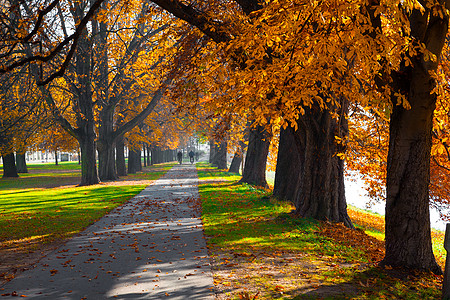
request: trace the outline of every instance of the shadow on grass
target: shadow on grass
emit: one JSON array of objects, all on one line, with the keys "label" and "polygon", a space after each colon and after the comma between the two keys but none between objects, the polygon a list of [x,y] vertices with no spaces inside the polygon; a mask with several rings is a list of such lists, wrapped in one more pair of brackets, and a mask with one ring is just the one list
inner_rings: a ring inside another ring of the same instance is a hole
[{"label": "shadow on grass", "polygon": [[378,267],[371,267],[363,271],[360,271],[351,269],[347,270],[349,280],[336,284],[322,285],[317,288],[308,291],[301,289],[294,291],[294,294],[300,294],[290,299],[302,300],[305,299],[402,299],[438,299],[442,296],[440,290],[442,277],[427,273],[412,273],[406,270],[396,269],[385,269]]}]

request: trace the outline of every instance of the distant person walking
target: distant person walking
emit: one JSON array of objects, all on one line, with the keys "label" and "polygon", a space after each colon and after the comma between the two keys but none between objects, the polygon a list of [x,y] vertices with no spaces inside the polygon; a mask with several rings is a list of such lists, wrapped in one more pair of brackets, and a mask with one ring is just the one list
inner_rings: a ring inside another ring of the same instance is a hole
[{"label": "distant person walking", "polygon": [[190,163],[193,164],[194,163],[194,159],[195,153],[191,150],[189,153]]},{"label": "distant person walking", "polygon": [[180,151],[177,153],[177,157],[179,164],[182,164],[182,157],[183,155],[181,151]]}]

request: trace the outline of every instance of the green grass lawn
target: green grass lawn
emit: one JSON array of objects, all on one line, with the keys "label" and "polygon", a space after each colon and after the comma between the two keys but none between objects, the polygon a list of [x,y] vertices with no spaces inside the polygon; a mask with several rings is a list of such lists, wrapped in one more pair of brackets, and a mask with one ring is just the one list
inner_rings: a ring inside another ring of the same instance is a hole
[{"label": "green grass lawn", "polygon": [[68,170],[72,171],[77,170],[81,170],[81,165],[80,165],[76,162],[71,161],[69,162],[59,162],[57,166],[54,162],[32,164],[27,164],[27,169],[30,171],[37,171],[35,172],[42,171],[47,171],[54,170],[59,171]]},{"label": "green grass lawn", "polygon": [[58,166],[49,164],[29,165],[29,174],[21,174],[21,178],[12,178],[0,179],[0,248],[11,247],[20,243],[24,246],[31,245],[38,248],[40,243],[48,243],[57,240],[67,238],[82,230],[114,208],[122,204],[138,193],[148,185],[150,180],[156,180],[175,164],[173,163],[162,164],[149,167],[142,172],[124,177],[119,184],[111,184],[111,183],[79,187],[75,186],[79,179],[79,168],[77,164],[71,163],[62,163]]},{"label": "green grass lawn", "polygon": [[[204,179],[209,180],[199,186],[199,190],[202,201],[204,230],[208,238],[208,247],[213,258],[214,279],[217,287],[225,292],[229,299],[272,299],[438,299],[443,276],[438,276],[377,267],[377,263],[384,255],[383,243],[364,234],[365,229],[375,231],[382,224],[376,224],[380,220],[365,212],[360,212],[360,220],[370,220],[364,224],[357,224],[360,230],[349,230],[342,226],[323,223],[312,220],[295,218],[289,214],[293,208],[289,203],[276,201],[270,197],[270,191],[255,188],[245,184],[238,184],[239,177],[232,174],[216,170],[201,162],[197,167],[200,180]],[[368,225],[375,224],[375,229]]]}]

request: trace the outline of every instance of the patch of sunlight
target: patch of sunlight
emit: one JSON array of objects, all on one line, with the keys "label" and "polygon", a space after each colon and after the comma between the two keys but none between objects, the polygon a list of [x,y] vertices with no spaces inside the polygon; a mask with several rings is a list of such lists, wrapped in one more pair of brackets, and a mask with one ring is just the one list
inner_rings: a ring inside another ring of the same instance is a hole
[{"label": "patch of sunlight", "polygon": [[226,245],[253,245],[251,246],[258,245],[265,245],[272,244],[264,238],[256,238],[252,237],[252,238],[245,237],[238,240],[230,241],[226,242]]},{"label": "patch of sunlight", "polygon": [[45,239],[46,238],[50,236],[50,234],[46,234],[42,235],[38,235],[30,237],[20,238],[22,239],[10,240],[2,242],[3,245],[6,246],[11,246],[15,244],[28,243],[34,243]]},{"label": "patch of sunlight", "polygon": [[384,241],[385,237],[385,234],[378,231],[375,231],[373,230],[368,229],[366,230],[365,231],[366,234],[375,238],[381,241]]}]

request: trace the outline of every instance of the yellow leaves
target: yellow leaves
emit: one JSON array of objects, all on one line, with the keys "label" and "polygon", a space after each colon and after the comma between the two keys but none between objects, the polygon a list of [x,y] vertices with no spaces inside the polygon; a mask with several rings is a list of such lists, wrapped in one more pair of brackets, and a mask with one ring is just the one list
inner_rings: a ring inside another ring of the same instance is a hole
[{"label": "yellow leaves", "polygon": [[441,143],[437,143],[439,144],[434,145],[432,148],[431,154],[434,155],[441,155],[445,153],[446,153],[446,149],[444,145]]},{"label": "yellow leaves", "polygon": [[430,50],[425,49],[423,52],[423,58],[425,62],[431,61],[432,62],[436,62],[437,60],[437,59],[436,55],[429,51]]}]

